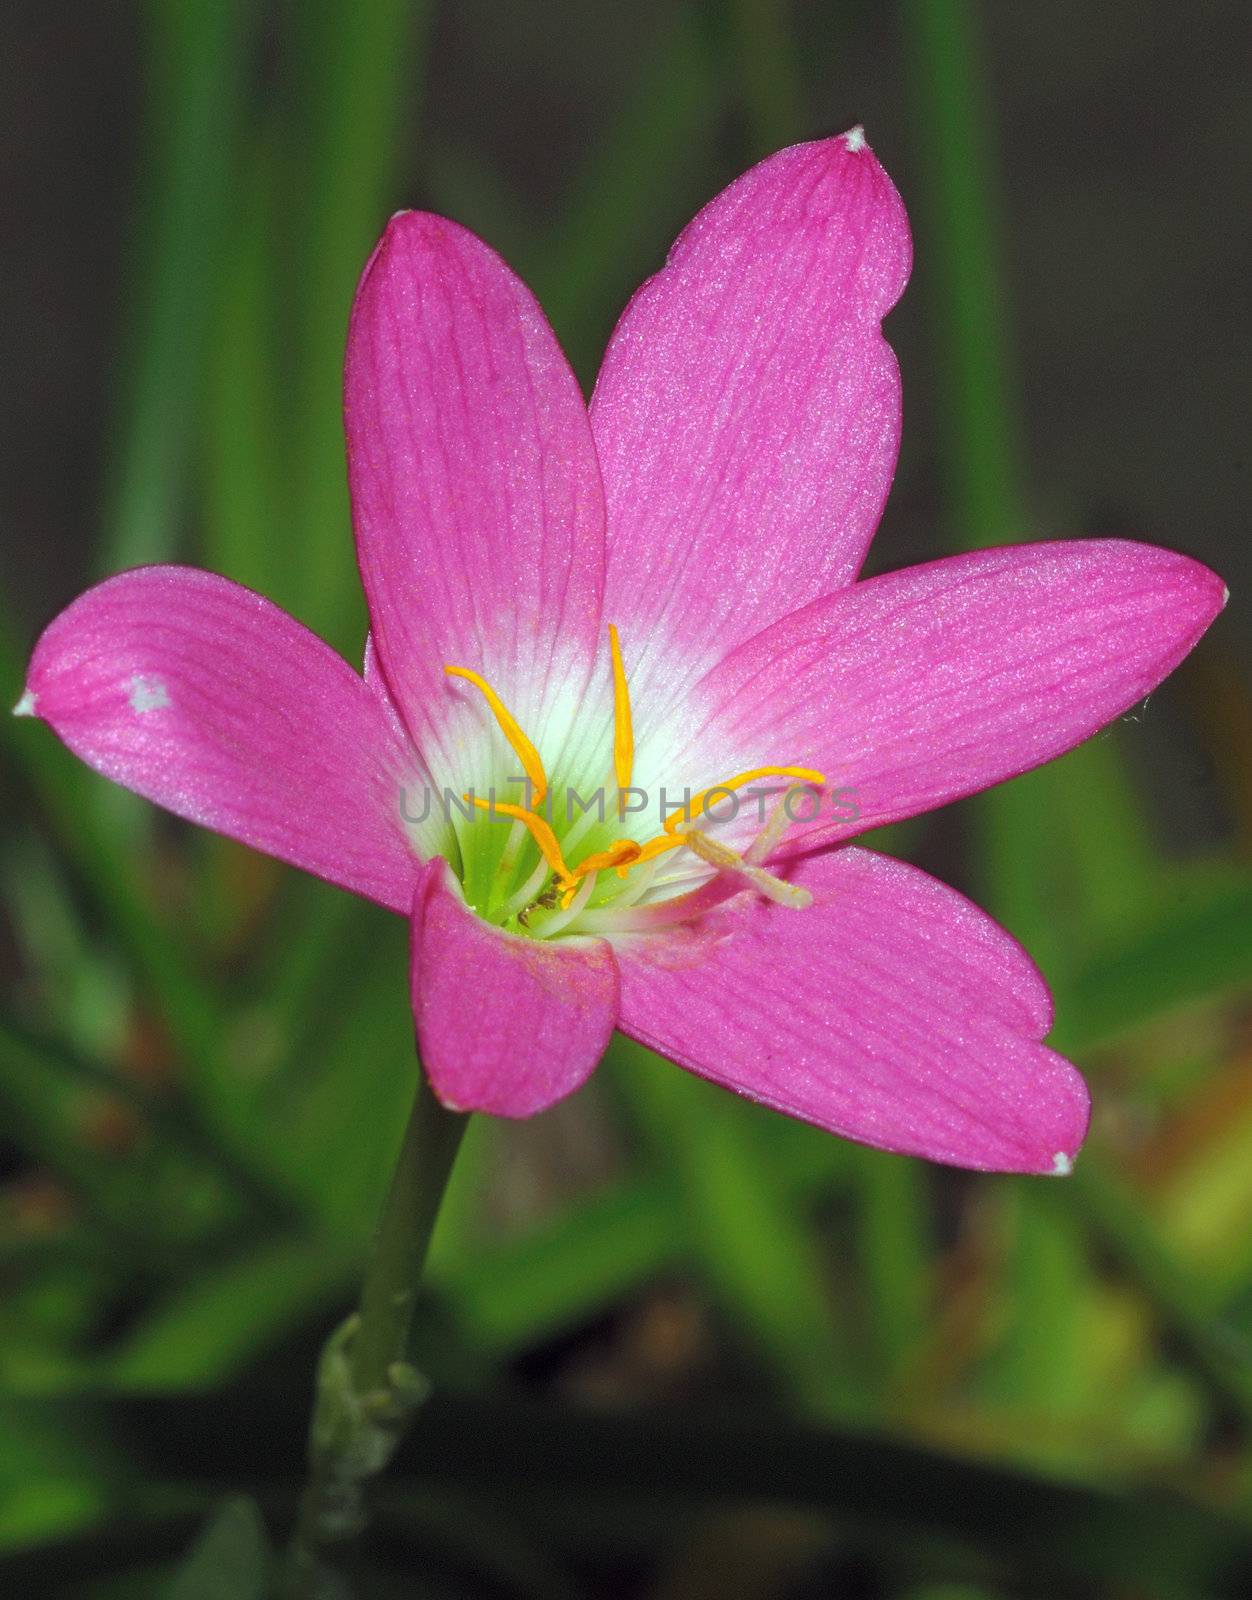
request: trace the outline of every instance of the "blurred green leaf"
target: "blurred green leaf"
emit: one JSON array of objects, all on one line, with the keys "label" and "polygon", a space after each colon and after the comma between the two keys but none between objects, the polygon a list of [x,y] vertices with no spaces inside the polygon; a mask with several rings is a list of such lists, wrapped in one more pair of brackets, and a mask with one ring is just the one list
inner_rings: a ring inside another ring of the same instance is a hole
[{"label": "blurred green leaf", "polygon": [[124,1389],[179,1389],[223,1382],[304,1322],[314,1321],[352,1295],[360,1264],[316,1239],[264,1243],[221,1265],[205,1269],[145,1313],[120,1344],[97,1365],[100,1380]]},{"label": "blurred green leaf", "polygon": [[1081,1385],[1087,1372],[1084,1315],[1089,1287],[1084,1237],[1074,1218],[1053,1207],[1039,1207],[1035,1183],[1016,1183],[1006,1208],[1013,1238],[1005,1287],[1002,1337],[984,1382],[1005,1408],[1063,1417],[1075,1411],[1086,1398]]},{"label": "blurred green leaf", "polygon": [[487,1249],[432,1254],[431,1277],[486,1351],[505,1354],[573,1326],[628,1294],[663,1268],[676,1249],[672,1203],[664,1185],[654,1182],[624,1183],[567,1208],[545,1225],[525,1233],[517,1241]]},{"label": "blurred green leaf", "polygon": [[657,49],[618,115],[606,130],[564,205],[562,222],[545,233],[532,254],[518,264],[548,314],[576,370],[586,382],[598,364],[605,336],[644,272],[660,267],[660,253],[686,218],[685,213],[699,188],[716,125],[727,94],[713,63],[698,9],[684,4],[672,17]]},{"label": "blurred green leaf", "polygon": [[168,1600],[263,1600],[268,1590],[270,1558],[264,1523],[254,1502],[241,1497],[226,1501],[212,1516],[168,1590]]},{"label": "blurred green leaf", "polygon": [[147,165],[141,174],[143,227],[136,253],[135,275],[140,285],[131,311],[126,383],[100,569],[105,574],[144,562],[170,558],[178,547],[187,465],[195,431],[221,238],[234,192],[254,7],[246,0],[187,0],[177,5],[148,0],[144,8],[149,48],[146,129],[140,143]]},{"label": "blurred green leaf", "polygon": [[131,987],[113,951],[99,949],[88,936],[59,859],[33,831],[23,828],[11,835],[0,859],[0,887],[20,947],[29,1001],[56,1015],[68,1039],[89,1054],[113,1054],[122,1046],[133,998]]},{"label": "blurred green leaf", "polygon": [[224,1069],[220,999],[189,958],[184,945],[162,926],[137,879],[136,863],[92,806],[81,804],[83,777],[78,761],[41,725],[0,717],[0,746],[13,755],[43,821],[54,831],[56,840],[98,909],[145,993],[151,997],[188,1074],[191,1097],[226,1159],[253,1173],[255,1182],[271,1189],[276,1206],[289,1206],[273,1174],[265,1130],[257,1125],[242,1079]]},{"label": "blurred green leaf", "polygon": [[1231,868],[1215,883],[1208,874],[1173,875],[1158,907],[1142,910],[1133,928],[1078,970],[1070,994],[1078,1032],[1085,1044],[1105,1043],[1187,1005],[1225,995],[1246,984],[1252,968],[1252,880],[1243,869]]},{"label": "blurred green leaf", "polygon": [[858,1148],[853,1154],[856,1186],[859,1263],[868,1292],[872,1349],[869,1355],[881,1386],[888,1392],[903,1375],[926,1334],[933,1301],[929,1207],[923,1166],[914,1160]]},{"label": "blurred green leaf", "polygon": [[149,1093],[139,1083],[114,1071],[111,1067],[59,1041],[35,1035],[14,1020],[0,1014],[0,1072],[12,1105],[26,1103],[29,1117],[42,1120],[53,1143],[49,1153],[56,1162],[78,1172],[85,1166],[118,1165],[112,1158],[94,1156],[81,1130],[58,1113],[53,1086],[66,1083],[114,1100],[131,1109],[162,1140],[224,1178],[235,1194],[250,1201],[265,1216],[283,1215],[266,1180],[248,1166],[238,1164],[209,1131],[197,1123],[193,1110],[184,1104]]},{"label": "blurred green leaf", "polygon": [[358,651],[363,635],[363,606],[353,561],[346,488],[341,392],[348,316],[356,281],[390,213],[399,208],[398,178],[404,170],[405,132],[416,127],[422,95],[430,7],[415,0],[380,0],[364,8],[353,0],[328,0],[321,5],[289,4],[284,8],[296,67],[282,186],[275,199],[295,248],[283,263],[282,302],[273,309],[277,318],[287,305],[294,311],[293,344],[283,370],[289,371],[293,445],[288,486],[292,540],[279,570],[286,581],[278,598],[306,623],[341,649]]},{"label": "blurred green leaf", "polygon": [[203,1066],[213,1051],[216,1004],[211,990],[161,926],[140,880],[136,862],[108,831],[92,806],[82,804],[85,781],[80,764],[42,724],[0,717],[0,747],[25,784],[32,812],[53,834],[57,844],[87,890],[134,969],[160,1003],[172,1034],[192,1061]]},{"label": "blurred green leaf", "polygon": [[280,301],[277,228],[278,164],[271,130],[261,128],[241,181],[241,198],[228,220],[209,360],[207,407],[203,457],[205,558],[209,567],[270,596],[280,584],[282,557],[291,553],[291,531],[296,514],[282,451],[282,332],[278,312]]},{"label": "blurred green leaf", "polygon": [[412,1099],[417,1067],[407,981],[407,930],[399,918],[380,918],[366,965],[355,969],[355,982],[347,984],[329,1016],[303,1017],[291,1051],[264,1102],[264,1121],[276,1133],[275,1159],[332,1236],[363,1245],[373,1227]]},{"label": "blurred green leaf", "polygon": [[824,1281],[828,1272],[812,1231],[784,1192],[756,1140],[758,1110],[698,1080],[619,1036],[610,1048],[614,1085],[626,1100],[648,1144],[658,1173],[675,1186],[676,1218],[685,1225],[688,1248],[714,1293],[752,1337],[788,1390],[825,1413],[850,1415],[864,1406],[863,1386],[852,1375],[846,1341]]},{"label": "blurred green leaf", "polygon": [[925,249],[937,303],[932,325],[940,342],[935,354],[942,380],[938,418],[944,443],[945,489],[953,540],[960,549],[1004,541],[1021,531],[1023,427],[1009,336],[1009,320],[999,246],[1002,233],[990,103],[979,9],[971,0],[903,0],[901,12],[915,98],[924,181],[918,193],[919,251]]},{"label": "blurred green leaf", "polygon": [[[108,1501],[107,1477],[122,1470],[119,1455],[107,1441],[107,1430],[102,1430],[75,1408],[64,1408],[55,1415],[0,1395],[0,1550],[57,1537],[98,1520]],[[37,1590],[4,1589],[5,1594],[34,1594]]]},{"label": "blurred green leaf", "polygon": [[[477,1247],[459,1254],[437,1247],[432,1254],[432,1277],[486,1348],[506,1355],[592,1318],[642,1285],[693,1256],[686,1230],[675,1227],[674,1173],[658,1153],[654,1172],[618,1181],[503,1244]],[[829,1136],[751,1107],[738,1106],[738,1113],[756,1122],[762,1145],[744,1176],[743,1204],[750,1207],[758,1190],[751,1186],[752,1172],[769,1171],[768,1185],[777,1191],[769,1208],[788,1202],[800,1213],[848,1182],[852,1156],[860,1153]],[[657,1071],[679,1076],[678,1069],[658,1063]],[[820,1348],[805,1363],[826,1361]],[[695,1139],[704,1123],[697,1117],[690,1136]],[[722,1093],[709,1089],[706,1101],[717,1102]],[[817,1380],[823,1387],[832,1381],[824,1369]],[[620,1061],[609,1073],[632,1070]],[[477,1118],[468,1139],[476,1139]]]},{"label": "blurred green leaf", "polygon": [[1120,1179],[1089,1158],[1082,1159],[1068,1182],[1047,1186],[1048,1203],[1075,1208],[1147,1296],[1166,1327],[1182,1340],[1189,1357],[1245,1419],[1252,1421],[1252,1340],[1220,1317],[1219,1294],[1164,1245],[1133,1192]]}]

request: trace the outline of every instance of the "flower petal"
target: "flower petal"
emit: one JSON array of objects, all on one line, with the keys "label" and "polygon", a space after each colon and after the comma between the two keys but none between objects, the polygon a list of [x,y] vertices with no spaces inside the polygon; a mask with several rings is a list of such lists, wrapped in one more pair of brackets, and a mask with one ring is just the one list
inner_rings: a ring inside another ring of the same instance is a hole
[{"label": "flower petal", "polygon": [[609,568],[605,615],[620,627],[637,701],[658,693],[661,673],[705,670],[732,646],[782,615],[853,579],[876,527],[894,470],[899,440],[899,379],[894,355],[880,334],[880,320],[902,293],[912,257],[908,226],[900,198],[858,132],[789,148],[756,166],[705,207],[677,240],[664,269],[640,289],[622,317],[605,357],[590,408],[608,505]]},{"label": "flower petal", "polygon": [[362,277],[351,319],[345,378],[345,419],[357,550],[377,651],[415,741],[441,782],[463,786],[473,777],[457,769],[466,739],[490,724],[474,694],[444,676],[445,663],[466,667],[488,678],[535,741],[542,740],[553,698],[578,699],[597,648],[603,578],[603,500],[586,410],[575,379],[535,299],[494,252],[466,230],[426,213],[395,216]]},{"label": "flower petal", "polygon": [[702,1076],[800,1119],[869,1145],[978,1169],[1046,1173],[1068,1171],[1088,1127],[1089,1099],[1082,1078],[1068,1062],[1037,1042],[1052,1024],[1046,987],[1026,954],[997,924],[959,894],[913,867],[852,846],[797,861],[790,879],[812,891],[813,906],[798,912],[746,894],[735,895],[686,930],[618,946],[624,1032]]},{"label": "flower petal", "polygon": [[543,942],[508,934],[477,917],[465,904],[441,858],[427,865],[414,901],[412,1001],[421,1058],[436,1094],[445,1105],[458,1110],[479,1110],[506,1117],[526,1117],[544,1109],[580,1087],[599,1062],[616,1023],[619,979],[612,951],[603,940]]},{"label": "flower petal", "polygon": [[413,766],[412,751],[360,677],[323,642],[265,598],[218,576],[194,568],[144,567],[110,579],[82,595],[50,624],[36,645],[26,683],[34,709],[89,766],[177,814],[236,839],[400,912],[411,907],[417,862],[400,823],[399,793]]},{"label": "flower petal", "polygon": [[787,837],[807,844],[932,809],[1023,772],[1075,746],[1152,691],[1192,648],[1225,603],[1225,585],[1202,564],[1168,551],[1126,540],[1044,543],[976,552],[874,578],[790,616],[731,653],[692,693],[706,708],[704,725],[693,741],[700,772],[777,762],[800,763],[825,773],[829,787],[849,790],[860,816],[854,823],[831,821],[829,805]]},{"label": "flower petal", "polygon": [[397,736],[407,742],[409,737],[404,719],[393,695],[371,634],[367,633],[362,659],[362,676],[367,686],[376,696]]}]

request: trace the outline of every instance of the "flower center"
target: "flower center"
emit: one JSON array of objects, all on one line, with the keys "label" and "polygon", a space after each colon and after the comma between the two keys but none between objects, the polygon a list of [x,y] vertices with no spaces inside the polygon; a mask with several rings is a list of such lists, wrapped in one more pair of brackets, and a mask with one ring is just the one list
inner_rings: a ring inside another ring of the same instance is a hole
[{"label": "flower center", "polygon": [[[786,805],[796,787],[825,784],[823,773],[797,766],[759,765],[698,791],[661,822],[661,832],[642,842],[619,836],[588,850],[587,828],[575,824],[563,844],[544,809],[552,788],[540,754],[498,693],[484,677],[469,668],[448,664],[444,671],[475,686],[522,766],[527,786],[525,806],[467,792],[462,799],[494,819],[511,821],[512,831],[496,869],[491,902],[483,911],[489,919],[539,937],[586,931],[613,931],[600,912],[635,907],[651,888],[652,862],[684,847],[701,863],[700,880],[722,872],[734,873],[771,900],[799,908],[809,904],[809,895],[760,867],[787,826]],[[717,801],[749,784],[769,777],[793,780],[754,842],[743,856],[713,838],[699,825]],[[614,721],[612,766],[618,824],[624,820],[634,769],[634,739],[630,696],[617,627],[608,625],[613,681]],[[538,849],[539,862],[516,888],[526,835]],[[667,898],[672,901],[694,887],[688,875]],[[612,873],[605,888],[599,875]],[[573,845],[586,853],[572,857]]]}]

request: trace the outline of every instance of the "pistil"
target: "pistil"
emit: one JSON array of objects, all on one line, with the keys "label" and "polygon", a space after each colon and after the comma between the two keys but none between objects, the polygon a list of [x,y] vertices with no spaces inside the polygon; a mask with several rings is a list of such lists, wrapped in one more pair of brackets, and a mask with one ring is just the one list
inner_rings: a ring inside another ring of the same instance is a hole
[{"label": "pistil", "polygon": [[[642,844],[630,838],[617,839],[570,866],[552,824],[539,811],[551,788],[540,754],[495,689],[476,671],[449,664],[445,673],[468,681],[479,690],[530,781],[529,805],[525,807],[468,794],[464,798],[493,817],[511,818],[511,833],[497,871],[497,881],[510,879],[516,867],[518,845],[526,830],[539,850],[540,862],[521,887],[507,897],[495,914],[529,927],[529,914],[540,909],[550,913],[536,931],[541,937],[553,936],[580,918],[598,921],[613,911],[609,904],[587,911],[601,874],[610,871],[621,881],[668,852],[685,847],[709,868],[738,876],[776,903],[799,908],[810,903],[806,893],[764,870],[761,865],[786,826],[785,804],[799,786],[826,783],[822,773],[798,766],[764,766],[751,769],[700,791],[662,823],[662,832]],[[697,826],[720,794],[731,795],[746,784],[776,776],[794,780],[746,855],[738,854]],[[630,696],[618,631],[611,623],[608,628],[614,692],[613,772],[620,818],[633,774],[634,742]],[[655,888],[655,866],[649,866],[619,898],[623,913]],[[567,846],[586,831],[586,818],[568,835]]]}]

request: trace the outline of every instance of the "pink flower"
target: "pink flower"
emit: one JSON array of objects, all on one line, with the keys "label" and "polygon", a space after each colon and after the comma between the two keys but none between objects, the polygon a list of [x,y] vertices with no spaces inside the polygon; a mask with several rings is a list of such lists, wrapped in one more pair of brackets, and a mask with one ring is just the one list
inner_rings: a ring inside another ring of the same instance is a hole
[{"label": "pink flower", "polygon": [[[269,601],[215,575],[179,567],[140,568],[94,587],[51,623],[37,645],[19,711],[41,716],[89,765],[161,805],[412,917],[412,1002],[424,1067],[446,1104],[518,1117],[541,1111],[587,1079],[615,1028],[736,1092],[854,1139],[973,1168],[1067,1172],[1086,1131],[1089,1098],[1078,1071],[1040,1042],[1052,1023],[1049,993],[1026,953],[979,909],[923,872],[844,842],[864,828],[923,812],[1022,772],[1074,746],[1146,695],[1184,657],[1225,603],[1222,583],[1195,560],[1137,543],[1098,539],[990,549],[856,582],[894,471],[901,413],[896,362],[879,329],[910,270],[910,233],[899,197],[858,131],[782,151],[742,177],[700,213],[621,317],[588,409],[535,299],[488,247],[454,223],[416,212],[396,216],[364,272],[350,323],[345,414],[358,557],[373,626],[362,677]],[[608,796],[605,820],[568,800]]]}]

